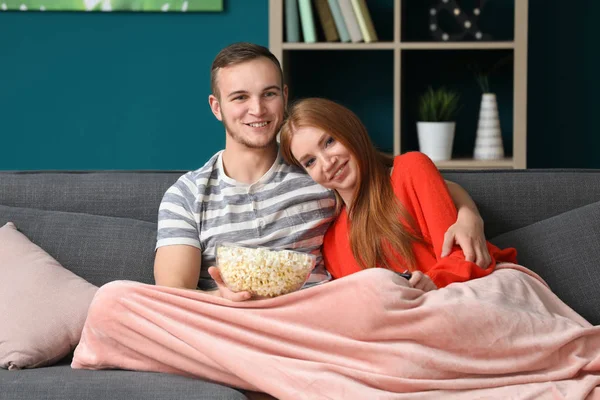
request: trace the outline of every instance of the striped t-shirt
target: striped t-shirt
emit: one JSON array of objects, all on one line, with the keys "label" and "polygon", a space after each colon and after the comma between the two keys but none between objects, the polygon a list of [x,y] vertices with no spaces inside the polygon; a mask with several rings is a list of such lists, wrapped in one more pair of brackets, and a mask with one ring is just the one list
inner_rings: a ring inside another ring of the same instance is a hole
[{"label": "striped t-shirt", "polygon": [[156,248],[169,245],[189,245],[199,248],[202,252],[201,272],[198,287],[204,290],[216,287],[207,271],[208,267],[215,265],[215,247],[218,243],[227,242],[308,252],[317,256],[317,263],[306,286],[328,281],[332,278],[324,267],[321,251],[324,235],[333,219],[335,200],[332,192],[315,183],[306,173],[297,167],[286,164],[279,154],[270,170],[253,184],[240,183],[224,174],[222,151],[214,155],[201,169],[185,173],[166,192],[159,207],[157,243]]}]

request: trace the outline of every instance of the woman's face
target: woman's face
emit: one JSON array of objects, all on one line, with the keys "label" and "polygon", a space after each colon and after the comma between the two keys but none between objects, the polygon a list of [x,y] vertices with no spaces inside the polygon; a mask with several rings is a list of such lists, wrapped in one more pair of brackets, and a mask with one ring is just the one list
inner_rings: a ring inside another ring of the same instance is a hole
[{"label": "woman's face", "polygon": [[336,190],[347,206],[351,204],[358,181],[358,168],[355,157],[340,143],[335,140],[332,136],[322,129],[313,127],[303,127],[293,133],[291,141],[291,152],[304,168],[314,181],[329,189]]}]

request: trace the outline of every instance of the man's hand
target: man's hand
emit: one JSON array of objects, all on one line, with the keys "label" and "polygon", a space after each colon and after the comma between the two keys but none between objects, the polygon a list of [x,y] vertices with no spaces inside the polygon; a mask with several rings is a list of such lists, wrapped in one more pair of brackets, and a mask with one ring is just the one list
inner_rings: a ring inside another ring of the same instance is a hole
[{"label": "man's hand", "polygon": [[468,193],[459,185],[450,181],[446,181],[449,192],[456,207],[458,212],[458,216],[457,220],[448,230],[445,234],[442,249],[441,257],[445,257],[451,253],[454,244],[460,246],[463,251],[466,260],[473,262],[483,269],[487,269],[491,262],[491,257],[487,248],[484,230],[484,224],[476,205]]},{"label": "man's hand", "polygon": [[408,282],[414,288],[419,289],[425,292],[431,291],[437,289],[437,287],[430,277],[420,271],[414,271],[411,277]]},{"label": "man's hand", "polygon": [[467,261],[473,262],[483,269],[487,269],[491,262],[491,257],[487,248],[484,230],[483,222],[481,218],[476,216],[466,217],[464,214],[461,219],[460,215],[458,219],[447,231],[444,236],[444,244],[443,242],[441,257],[444,257],[450,254],[454,245],[455,244],[461,247]]},{"label": "man's hand", "polygon": [[209,267],[208,271],[210,275],[214,280],[219,289],[214,292],[207,292],[210,294],[216,295],[223,298],[233,301],[239,302],[248,300],[252,297],[250,293],[246,291],[240,292],[234,292],[227,288],[221,277],[219,269],[213,266],[214,267]]}]

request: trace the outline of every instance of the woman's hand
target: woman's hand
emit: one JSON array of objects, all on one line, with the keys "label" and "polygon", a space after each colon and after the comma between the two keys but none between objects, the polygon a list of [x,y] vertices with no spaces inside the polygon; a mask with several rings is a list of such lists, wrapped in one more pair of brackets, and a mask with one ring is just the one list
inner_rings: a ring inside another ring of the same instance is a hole
[{"label": "woman's hand", "polygon": [[213,266],[214,267],[209,267],[208,272],[218,286],[218,290],[209,293],[229,300],[239,302],[248,300],[252,298],[251,293],[246,291],[240,292],[234,292],[229,289],[225,284],[222,279],[219,269]]},{"label": "woman's hand", "polygon": [[408,282],[414,288],[419,289],[425,292],[431,291],[437,289],[437,287],[430,277],[420,271],[413,271],[411,277]]},{"label": "woman's hand", "polygon": [[467,261],[473,262],[483,269],[488,268],[491,262],[491,257],[488,250],[485,237],[483,220],[478,216],[473,214],[469,215],[467,213],[459,214],[458,220],[445,232],[441,256],[444,257],[450,254],[454,245],[455,244],[461,247]]}]

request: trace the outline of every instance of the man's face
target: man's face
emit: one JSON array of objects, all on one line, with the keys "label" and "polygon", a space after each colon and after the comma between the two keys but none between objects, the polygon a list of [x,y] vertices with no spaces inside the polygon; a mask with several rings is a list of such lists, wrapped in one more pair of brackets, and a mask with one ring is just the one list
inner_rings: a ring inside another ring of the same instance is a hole
[{"label": "man's face", "polygon": [[279,69],[272,61],[266,58],[260,58],[246,62],[226,67],[218,71],[216,82],[220,99],[210,94],[209,103],[215,116],[224,123],[228,136],[236,142],[248,148],[260,149],[272,145],[283,121],[285,108],[287,100],[287,87],[282,87]]}]

